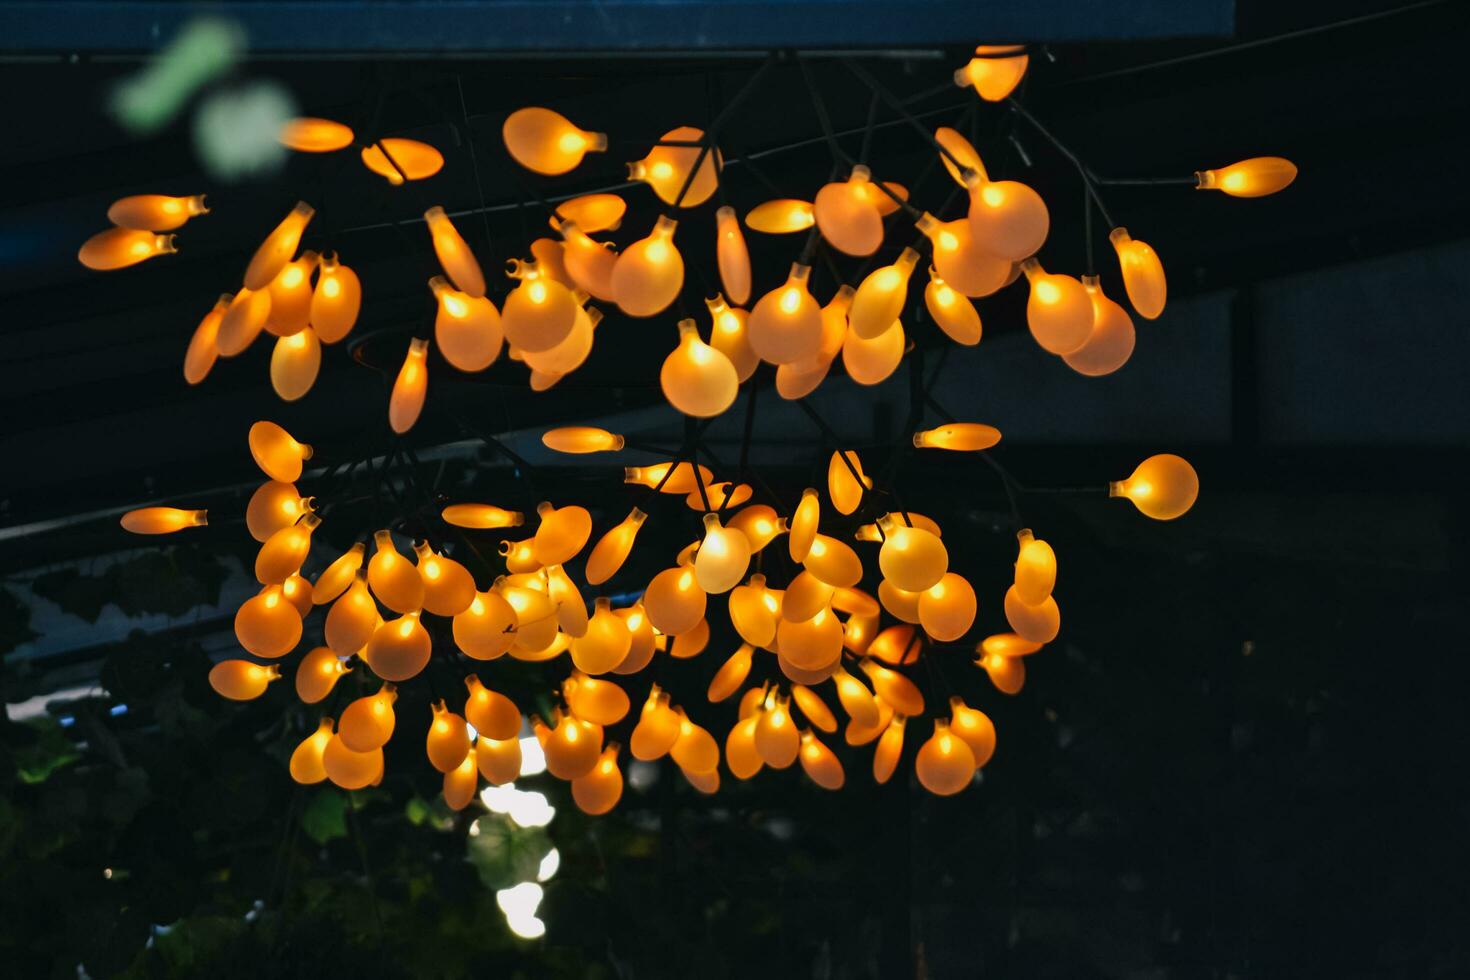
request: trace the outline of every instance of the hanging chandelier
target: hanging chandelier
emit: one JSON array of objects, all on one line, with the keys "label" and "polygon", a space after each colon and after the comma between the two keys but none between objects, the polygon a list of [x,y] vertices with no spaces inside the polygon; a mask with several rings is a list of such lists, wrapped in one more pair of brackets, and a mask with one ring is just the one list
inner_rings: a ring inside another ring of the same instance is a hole
[{"label": "hanging chandelier", "polygon": [[[1111,183],[1193,186],[1245,199],[1281,191],[1297,174],[1288,160],[1265,156],[1179,178],[1102,179],[1012,96],[1029,63],[1024,46],[981,46],[953,78],[978,101],[1027,123],[1075,169],[1083,187],[1087,269],[1079,276],[1048,270],[1039,259],[1051,229],[1050,209],[1034,188],[988,169],[970,138],[951,126],[930,130],[859,63],[846,68],[927,146],[954,186],[924,209],[897,183],[842,147],[817,90],[806,79],[833,164],[830,180],[801,198],[772,198],[740,216],[725,200],[720,133],[778,60],[769,57],[705,129],[674,127],[627,170],[659,203],[649,208],[602,187],[541,201],[551,231],[506,265],[510,286],[498,305],[479,259],[442,205],[423,209],[425,241],[442,273],[427,283],[433,328],[409,338],[387,400],[388,427],[402,437],[420,420],[439,353],[452,375],[484,372],[504,354],[529,368],[529,388],[544,392],[580,368],[598,340],[604,308],[660,324],[646,333],[665,402],[685,419],[682,445],[652,448],[596,426],[555,427],[541,435],[547,449],[574,456],[659,451],[661,462],[621,469],[630,497],[626,514],[597,515],[556,493],[532,514],[495,503],[441,500],[419,483],[414,452],[401,440],[387,457],[344,458],[308,475],[314,449],[269,420],[251,426],[247,447],[266,479],[249,501],[243,523],[260,546],[253,569],[261,590],[240,606],[233,625],[244,655],[215,664],[208,680],[225,699],[252,701],[290,671],[298,700],[324,713],[289,758],[292,779],[358,790],[381,781],[399,693],[427,693],[433,710],[423,743],[451,809],[466,807],[483,781],[501,786],[520,775],[523,714],[498,681],[518,663],[566,664],[549,709],[529,716],[548,768],[587,814],[608,813],[623,794],[621,740],[636,760],[669,758],[698,791],[716,793],[724,771],[738,780],[797,765],[816,786],[840,790],[854,759],[865,758],[877,783],[888,782],[906,756],[923,787],[943,797],[964,791],[997,748],[993,721],[957,694],[935,705],[909,674],[929,657],[964,648],[995,690],[1010,696],[1023,689],[1027,662],[1060,634],[1056,553],[1019,519],[1016,479],[990,453],[1003,437],[995,427],[949,414],[933,395],[903,318],[929,318],[950,344],[976,346],[983,335],[977,301],[1024,280],[1026,326],[1038,346],[1083,376],[1108,376],[1128,362],[1137,340],[1130,310],[1104,293],[1093,255],[1093,216],[1104,220],[1129,309],[1151,321],[1166,307],[1166,277],[1157,252],[1111,219],[1100,192]],[[1008,631],[977,636],[978,596],[947,547],[940,521],[904,507],[894,465],[874,476],[807,400],[837,365],[860,387],[887,381],[909,360],[911,410],[898,452],[940,453],[992,469],[1010,503],[1016,541],[1010,587],[998,599]],[[185,380],[199,385],[216,364],[272,334],[271,386],[291,402],[311,392],[325,349],[349,340],[363,306],[363,282],[336,254],[300,248],[316,210],[302,201],[283,217],[250,257],[238,291],[220,297],[198,325],[184,353]],[[783,499],[749,459],[762,386],[800,407],[833,445],[824,486]],[[115,226],[84,243],[79,259],[93,269],[119,269],[177,251],[175,230],[207,212],[203,198],[148,195],[121,199],[108,212]],[[335,120],[296,119],[280,135],[290,149],[311,155],[357,151],[366,169],[408,192],[446,166],[437,148],[409,138],[359,136]],[[547,107],[515,110],[501,128],[506,151],[521,168],[543,177],[564,178],[611,143]],[[1187,460],[1162,452],[1105,488],[1153,520],[1174,520],[1193,506],[1199,481]],[[700,722],[707,710],[638,677],[658,659],[685,660],[705,653],[714,625],[739,641],[711,677],[705,701],[739,706],[722,738]],[[700,514],[700,534],[644,583],[622,571],[648,522],[674,523],[680,504]],[[745,233],[804,236],[784,281],[756,285]],[[356,480],[378,494],[401,469],[407,492],[385,494],[396,516],[372,526],[338,526],[334,520]],[[137,534],[169,534],[208,523],[204,510],[152,506],[125,514],[122,527]],[[747,415],[738,466],[715,459],[703,433],[744,395]],[[684,309],[686,251],[721,285],[697,316]],[[714,242],[680,239],[680,213],[713,204]],[[463,678],[462,691],[417,684],[433,660]],[[644,235],[619,249],[598,237],[624,226]],[[814,296],[813,269],[821,260],[834,281]],[[846,277],[830,259],[864,260]],[[495,542],[500,558],[492,569],[481,548]],[[518,460],[497,438],[484,443]]]}]

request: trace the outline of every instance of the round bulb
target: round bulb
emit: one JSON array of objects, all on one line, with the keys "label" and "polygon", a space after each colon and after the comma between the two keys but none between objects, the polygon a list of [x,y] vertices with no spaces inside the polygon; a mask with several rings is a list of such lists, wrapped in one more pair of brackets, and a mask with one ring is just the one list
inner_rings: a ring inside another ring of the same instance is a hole
[{"label": "round bulb", "polygon": [[373,144],[362,149],[360,157],[365,167],[395,186],[403,185],[405,177],[410,181],[420,180],[434,175],[442,169],[444,162],[443,156],[435,147],[417,140],[390,137],[377,140]]},{"label": "round bulb", "polygon": [[516,611],[498,592],[491,591],[476,594],[467,608],[455,615],[452,624],[452,633],[456,644],[465,655],[473,659],[487,661],[500,657],[511,647],[518,622]]},{"label": "round bulb", "polygon": [[579,165],[587,152],[605,152],[608,140],[604,134],[581,130],[560,114],[542,107],[527,107],[512,112],[503,124],[502,133],[507,150],[520,165],[534,172],[551,176],[567,173]]},{"label": "round bulb", "polygon": [[834,753],[809,731],[801,733],[800,742],[800,760],[803,770],[812,781],[823,788],[834,791],[842,788],[845,781],[845,775],[842,765]]},{"label": "round bulb", "polygon": [[1082,283],[1070,276],[1046,273],[1037,260],[1029,257],[1020,265],[1031,287],[1027,305],[1027,322],[1033,337],[1042,348],[1050,353],[1064,355],[1079,350],[1092,334],[1094,319],[1092,299]]},{"label": "round bulb", "polygon": [[919,749],[915,761],[916,774],[921,784],[935,795],[944,796],[955,795],[971,783],[976,767],[974,755],[968,744],[950,731],[948,722],[942,719],[935,719],[933,735]]},{"label": "round bulb", "polygon": [[940,538],[926,530],[903,523],[900,515],[888,514],[879,519],[878,524],[884,536],[878,559],[880,569],[885,579],[906,592],[923,592],[940,582],[948,568],[948,553]]},{"label": "round bulb", "polygon": [[265,584],[280,584],[298,572],[309,553],[312,533],[321,522],[314,513],[307,513],[298,523],[278,530],[264,543],[257,555],[254,567],[257,580]]},{"label": "round bulb", "polygon": [[314,287],[310,304],[309,321],[322,343],[329,344],[342,340],[349,334],[355,325],[361,306],[361,282],[352,269],[339,263],[334,253],[319,260],[317,285]]},{"label": "round bulb", "polygon": [[459,768],[470,754],[470,743],[467,725],[463,717],[447,709],[442,699],[432,706],[432,716],[426,738],[426,753],[433,767],[442,773],[447,773]]},{"label": "round bulb", "polygon": [[289,771],[293,781],[303,785],[309,785],[323,782],[327,777],[323,759],[325,750],[333,735],[333,722],[331,718],[321,718],[317,729],[300,742],[293,751],[289,761]]},{"label": "round bulb", "polygon": [[362,654],[364,660],[378,676],[388,681],[401,682],[417,676],[428,663],[432,650],[431,638],[420,621],[420,612],[411,612],[397,619],[382,623],[375,629]]},{"label": "round bulb", "polygon": [[1199,483],[1195,470],[1186,460],[1174,454],[1158,454],[1145,459],[1126,480],[1109,483],[1109,495],[1113,497],[1126,497],[1145,515],[1157,520],[1172,520],[1186,513],[1193,505],[1198,495]]},{"label": "round bulb", "polygon": [[1019,547],[1015,568],[1014,582],[1018,597],[1024,603],[1034,606],[1043,602],[1054,590],[1057,572],[1057,565],[1054,551],[1046,541],[1034,538],[1030,529],[1022,529],[1017,535]]},{"label": "round bulb", "polygon": [[750,561],[751,553],[749,541],[741,531],[722,527],[718,514],[706,513],[703,519],[705,534],[694,562],[696,580],[700,588],[708,594],[722,594],[734,588],[744,577]]},{"label": "round bulb", "polygon": [[965,578],[953,572],[947,572],[940,580],[921,594],[918,605],[918,613],[921,624],[930,637],[939,642],[952,642],[962,637],[973,625],[977,610],[977,600],[973,589]]},{"label": "round bulb", "polygon": [[846,181],[828,183],[819,190],[814,200],[813,211],[817,226],[825,240],[838,250],[852,256],[868,256],[875,252],[883,241],[883,222],[874,200],[881,192],[874,191],[869,184],[871,175],[867,166],[856,165]]},{"label": "round bulb", "polygon": [[797,263],[792,266],[786,283],[763,296],[751,312],[747,326],[751,347],[761,359],[773,364],[784,364],[802,361],[813,356],[820,348],[823,332],[821,309],[809,293],[807,287],[810,267]]},{"label": "round bulb", "polygon": [[1093,377],[1102,376],[1115,372],[1127,362],[1133,353],[1135,342],[1135,333],[1132,321],[1121,306],[1104,295],[1095,276],[1084,276],[1082,281],[1091,301],[1093,310],[1093,326],[1088,338],[1080,348],[1062,356],[1065,363],[1080,374]]},{"label": "round bulb", "polygon": [[[673,206],[683,191],[682,208],[692,208],[704,203],[714,192],[718,184],[718,172],[723,160],[717,148],[704,152],[698,146],[654,146],[644,159],[628,164],[629,179],[647,182],[660,200]],[[703,141],[705,133],[700,129],[684,126],[669,131],[660,138],[664,141],[690,143]],[[694,169],[696,161],[700,161],[698,170],[693,180],[688,182],[689,175]]]},{"label": "round bulb", "polygon": [[375,553],[368,566],[368,583],[377,599],[390,609],[401,614],[416,612],[423,607],[424,585],[416,567],[397,551],[390,532],[386,530],[380,530],[374,534]]},{"label": "round bulb", "polygon": [[381,778],[384,770],[383,754],[380,748],[364,752],[355,752],[347,747],[339,734],[331,737],[323,751],[323,768],[328,779],[339,788],[351,790],[361,789],[374,784]]},{"label": "round bulb", "polygon": [[1027,185],[1016,181],[990,181],[982,169],[977,168],[966,175],[969,198],[968,221],[975,245],[982,250],[1010,261],[1019,261],[1036,254],[1045,242],[1049,229],[1049,212],[1039,194]]},{"label": "round bulb", "polygon": [[800,750],[800,734],[789,712],[789,700],[772,694],[767,697],[766,705],[758,716],[754,737],[756,749],[764,763],[775,769],[785,769],[795,762]]},{"label": "round bulb", "polygon": [[620,800],[623,789],[623,777],[617,762],[619,746],[610,745],[603,749],[595,766],[588,773],[572,780],[571,785],[573,799],[578,808],[589,815],[602,815],[612,810]]},{"label": "round bulb", "polygon": [[269,372],[273,388],[281,399],[288,402],[298,400],[306,395],[314,384],[319,372],[321,361],[321,344],[315,332],[309,327],[294,334],[278,338],[273,349]]},{"label": "round bulb", "polygon": [[1016,634],[1029,641],[1044,644],[1056,639],[1060,628],[1060,614],[1058,605],[1054,597],[1049,595],[1039,602],[1034,604],[1025,602],[1016,586],[1012,585],[1007,591],[1004,598],[1004,610],[1007,621]]},{"label": "round bulb", "polygon": [[282,657],[294,649],[302,635],[302,618],[297,608],[286,598],[280,585],[267,585],[259,594],[245,601],[238,610],[234,620],[234,630],[237,638],[246,651],[258,657],[269,659]]},{"label": "round bulb", "polygon": [[340,656],[353,656],[364,648],[377,626],[380,616],[376,605],[369,591],[366,574],[360,570],[345,592],[331,606],[324,625],[324,636],[328,646]]},{"label": "round bulb", "polygon": [[664,361],[660,373],[660,381],[663,392],[670,405],[686,415],[707,418],[721,414],[732,404],[738,391],[739,380],[735,367],[725,355],[701,341],[693,319],[679,321],[680,341]]},{"label": "round bulb", "polygon": [[465,684],[468,692],[463,715],[481,736],[496,740],[514,739],[521,731],[522,719],[519,711],[513,702],[503,694],[485,687],[476,675],[470,674],[465,677]]},{"label": "round bulb", "polygon": [[652,626],[665,635],[676,636],[694,629],[704,617],[706,605],[706,592],[699,587],[695,570],[687,566],[667,569],[655,575],[648,585],[642,600],[645,611]]},{"label": "round bulb", "polygon": [[651,688],[631,737],[630,748],[635,758],[644,761],[652,761],[668,753],[682,732],[678,715],[669,707],[668,698],[655,684]]},{"label": "round bulb", "polygon": [[480,735],[475,742],[475,756],[477,767],[480,773],[490,784],[498,786],[507,784],[519,777],[522,766],[522,752],[520,738],[514,737],[499,740]]},{"label": "round bulb", "polygon": [[661,215],[648,236],[628,246],[617,259],[612,272],[611,283],[613,296],[621,309],[630,316],[647,317],[660,313],[672,303],[682,289],[684,280],[684,261],[672,239],[678,222]]},{"label": "round bulb", "polygon": [[466,568],[457,561],[435,553],[426,542],[415,546],[419,574],[424,587],[423,608],[434,615],[450,617],[455,616],[469,607],[476,595],[475,581]]},{"label": "round bulb", "polygon": [[983,100],[993,102],[1002,101],[1012,93],[1024,76],[1028,66],[1029,58],[1023,45],[983,45],[976,48],[976,56],[955,72],[954,81],[957,87],[972,87]]},{"label": "round bulb", "polygon": [[573,640],[571,644],[571,656],[578,669],[590,675],[602,674],[613,670],[629,655],[633,638],[626,621],[611,610],[609,600],[605,597],[598,597],[595,601],[594,610],[584,635]]},{"label": "round bulb", "polygon": [[750,344],[748,326],[749,314],[745,309],[730,308],[721,294],[711,299],[707,299],[706,304],[711,316],[710,346],[727,357],[735,368],[739,382],[748,381],[761,360]]},{"label": "round bulb", "polygon": [[304,704],[318,703],[327,697],[341,677],[351,671],[330,647],[316,647],[303,657],[298,665],[295,677],[295,686],[299,698]]},{"label": "round bulb", "polygon": [[428,282],[438,304],[434,328],[434,338],[439,351],[452,366],[462,371],[477,372],[485,369],[498,358],[505,340],[499,312],[488,298],[472,296],[454,289],[444,278],[436,276]]},{"label": "round bulb", "polygon": [[353,752],[366,753],[386,745],[391,738],[396,725],[396,718],[393,706],[397,698],[396,688],[390,683],[384,683],[377,693],[359,698],[350,703],[343,712],[338,725],[338,736],[346,748]]},{"label": "round bulb", "polygon": [[876,385],[890,377],[900,363],[907,343],[907,339],[901,322],[895,319],[885,331],[870,339],[863,339],[854,331],[849,331],[843,343],[842,354],[844,368],[852,380],[863,385]]},{"label": "round bulb", "polygon": [[1012,265],[1012,261],[987,249],[974,237],[970,223],[966,218],[942,223],[926,212],[915,226],[930,239],[932,247],[932,263],[939,276],[965,297],[980,297],[992,294],[1009,282]]},{"label": "round bulb", "polygon": [[951,733],[965,742],[971,750],[975,768],[982,768],[993,756],[996,744],[996,732],[992,720],[981,711],[967,706],[961,697],[953,695],[950,699],[951,715],[949,728]]},{"label": "round bulb", "polygon": [[533,549],[536,560],[543,566],[561,565],[575,557],[586,543],[591,533],[591,517],[586,509],[576,505],[558,508],[544,502],[538,508],[540,523],[533,541]]}]

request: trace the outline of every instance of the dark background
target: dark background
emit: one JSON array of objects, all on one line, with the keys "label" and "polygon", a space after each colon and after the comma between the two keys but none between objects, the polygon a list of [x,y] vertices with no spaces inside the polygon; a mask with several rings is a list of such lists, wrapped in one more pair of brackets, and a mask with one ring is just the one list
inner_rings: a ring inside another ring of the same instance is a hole
[{"label": "dark background", "polygon": [[[1247,202],[1178,188],[1106,190],[1113,216],[1160,251],[1170,275],[1170,306],[1157,322],[1139,321],[1135,359],[1109,379],[1077,378],[1026,337],[1019,287],[980,303],[985,341],[954,351],[922,317],[908,323],[939,402],[1006,433],[994,456],[1029,487],[1102,486],[1154,451],[1181,452],[1202,475],[1200,503],[1181,521],[1158,525],[1102,495],[1022,494],[1020,513],[1060,554],[1063,635],[1029,663],[1025,691],[1001,696],[961,649],[937,651],[915,673],[934,707],[955,691],[996,719],[1001,747],[981,782],[955,799],[933,799],[912,782],[912,748],[889,786],[872,786],[867,750],[843,750],[849,786],[829,795],[788,771],[697,796],[666,762],[608,818],[582,818],[558,782],[536,778],[559,812],[543,835],[444,812],[419,746],[433,674],[404,696],[384,787],[356,797],[290,784],[283,760],[315,722],[282,682],[257,704],[228,706],[207,689],[207,663],[234,654],[229,619],[245,595],[250,544],[238,516],[257,481],[243,438],[256,417],[275,418],[333,462],[390,450],[381,373],[430,322],[424,207],[508,207],[457,221],[490,275],[545,228],[531,197],[611,185],[665,128],[706,124],[760,64],[760,53],[308,54],[261,50],[215,88],[275,78],[310,112],[443,148],[447,167],[424,185],[394,190],[353,163],[298,156],[272,179],[218,186],[200,172],[186,120],[141,142],[109,121],[104,98],[140,61],[97,40],[98,23],[31,22],[0,64],[7,146],[0,156],[0,644],[7,715],[0,752],[0,950],[21,976],[265,976],[1394,977],[1469,976],[1465,764],[1467,403],[1469,198],[1460,133],[1470,100],[1459,66],[1469,36],[1453,3],[1241,4],[1223,35],[1207,15],[1040,23],[1023,102],[1102,175],[1175,176],[1260,153],[1290,156],[1302,177],[1280,196]],[[655,386],[673,317],[637,322],[611,314],[586,367],[547,394],[531,394],[516,363],[468,379],[433,358],[429,409],[410,437],[422,481],[451,499],[584,502],[601,530],[638,500],[609,462],[554,459],[536,441],[549,425],[582,420],[669,445],[682,435]],[[365,281],[363,366],[329,347],[315,391],[293,406],[270,395],[264,342],[188,389],[178,369],[192,327],[297,197],[319,207],[305,245],[336,248]],[[988,469],[894,450],[909,404],[908,370],[860,391],[835,373],[810,402],[915,509],[942,520],[952,556],[982,599],[975,637],[1004,628],[1000,606],[1013,546],[1007,500]],[[808,48],[849,49],[931,125],[967,126],[993,173],[1032,182],[1052,206],[1046,266],[1075,273],[1084,263],[1078,180],[1050,146],[1010,114],[943,85],[972,38],[938,44],[911,22],[876,46],[877,14],[855,3]],[[723,136],[727,198],[741,213],[768,196],[810,196],[833,166],[798,64],[780,62]],[[181,252],[125,272],[90,274],[73,257],[117,196],[206,191],[215,210],[180,233]],[[568,178],[541,181],[515,171],[497,136],[505,113],[528,102],[552,105],[615,142]],[[821,478],[832,443],[766,388],[750,455],[782,508]],[[870,163],[936,211],[952,188],[916,135],[881,108]],[[542,906],[547,938],[527,943],[507,933],[492,891],[522,877],[550,839],[563,859]],[[632,594],[697,532],[695,513],[663,500],[608,594]],[[722,740],[734,708],[703,704],[702,690],[734,642],[720,625],[701,658],[650,668]],[[211,508],[211,526],[161,549],[119,532],[116,514],[154,499]],[[829,51],[806,57],[816,90],[839,132],[865,126],[869,94]],[[707,291],[711,206],[680,216],[691,309]],[[524,665],[497,673],[526,711],[541,706],[560,669]],[[783,274],[801,240],[750,235],[760,293]],[[707,435],[721,460],[739,455],[743,401]],[[638,187],[619,244],[641,237],[653,205]],[[528,463],[514,468],[469,431],[494,432]],[[861,262],[814,272],[821,299]],[[1096,240],[1105,289],[1122,295],[1109,248]],[[78,18],[126,5],[56,4]],[[377,521],[365,503],[341,523]]]}]

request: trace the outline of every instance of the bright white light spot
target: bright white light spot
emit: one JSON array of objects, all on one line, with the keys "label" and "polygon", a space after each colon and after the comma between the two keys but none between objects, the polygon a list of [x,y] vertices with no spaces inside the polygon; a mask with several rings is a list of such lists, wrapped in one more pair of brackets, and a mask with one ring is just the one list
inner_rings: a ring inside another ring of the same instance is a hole
[{"label": "bright white light spot", "polygon": [[533,882],[524,882],[511,888],[499,890],[496,894],[497,903],[506,917],[508,927],[518,937],[531,939],[538,938],[545,934],[545,924],[534,915],[545,893],[540,885]]},{"label": "bright white light spot", "polygon": [[553,847],[548,852],[539,864],[537,875],[537,881],[542,882],[548,881],[559,871],[560,860],[559,851]]},{"label": "bright white light spot", "polygon": [[520,743],[522,758],[519,776],[530,776],[540,774],[546,770],[546,763],[544,753],[538,739],[534,735],[521,737]]}]

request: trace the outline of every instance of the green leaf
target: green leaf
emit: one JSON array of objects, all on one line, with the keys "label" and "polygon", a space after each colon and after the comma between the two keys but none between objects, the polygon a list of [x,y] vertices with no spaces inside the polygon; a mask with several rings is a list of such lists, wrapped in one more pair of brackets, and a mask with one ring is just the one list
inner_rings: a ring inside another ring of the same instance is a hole
[{"label": "green leaf", "polygon": [[541,828],[518,828],[508,818],[497,815],[487,815],[476,820],[467,842],[467,855],[485,885],[493,889],[507,888],[524,881],[534,881],[541,861],[553,846]]},{"label": "green leaf", "polygon": [[56,720],[48,716],[42,716],[26,724],[39,734],[35,741],[15,749],[13,753],[19,778],[25,783],[34,784],[43,782],[55,772],[80,758],[75,745],[66,735]]},{"label": "green leaf", "polygon": [[301,819],[303,828],[309,837],[319,845],[347,836],[345,817],[346,798],[343,793],[335,789],[324,788],[317,791],[304,809]]}]

